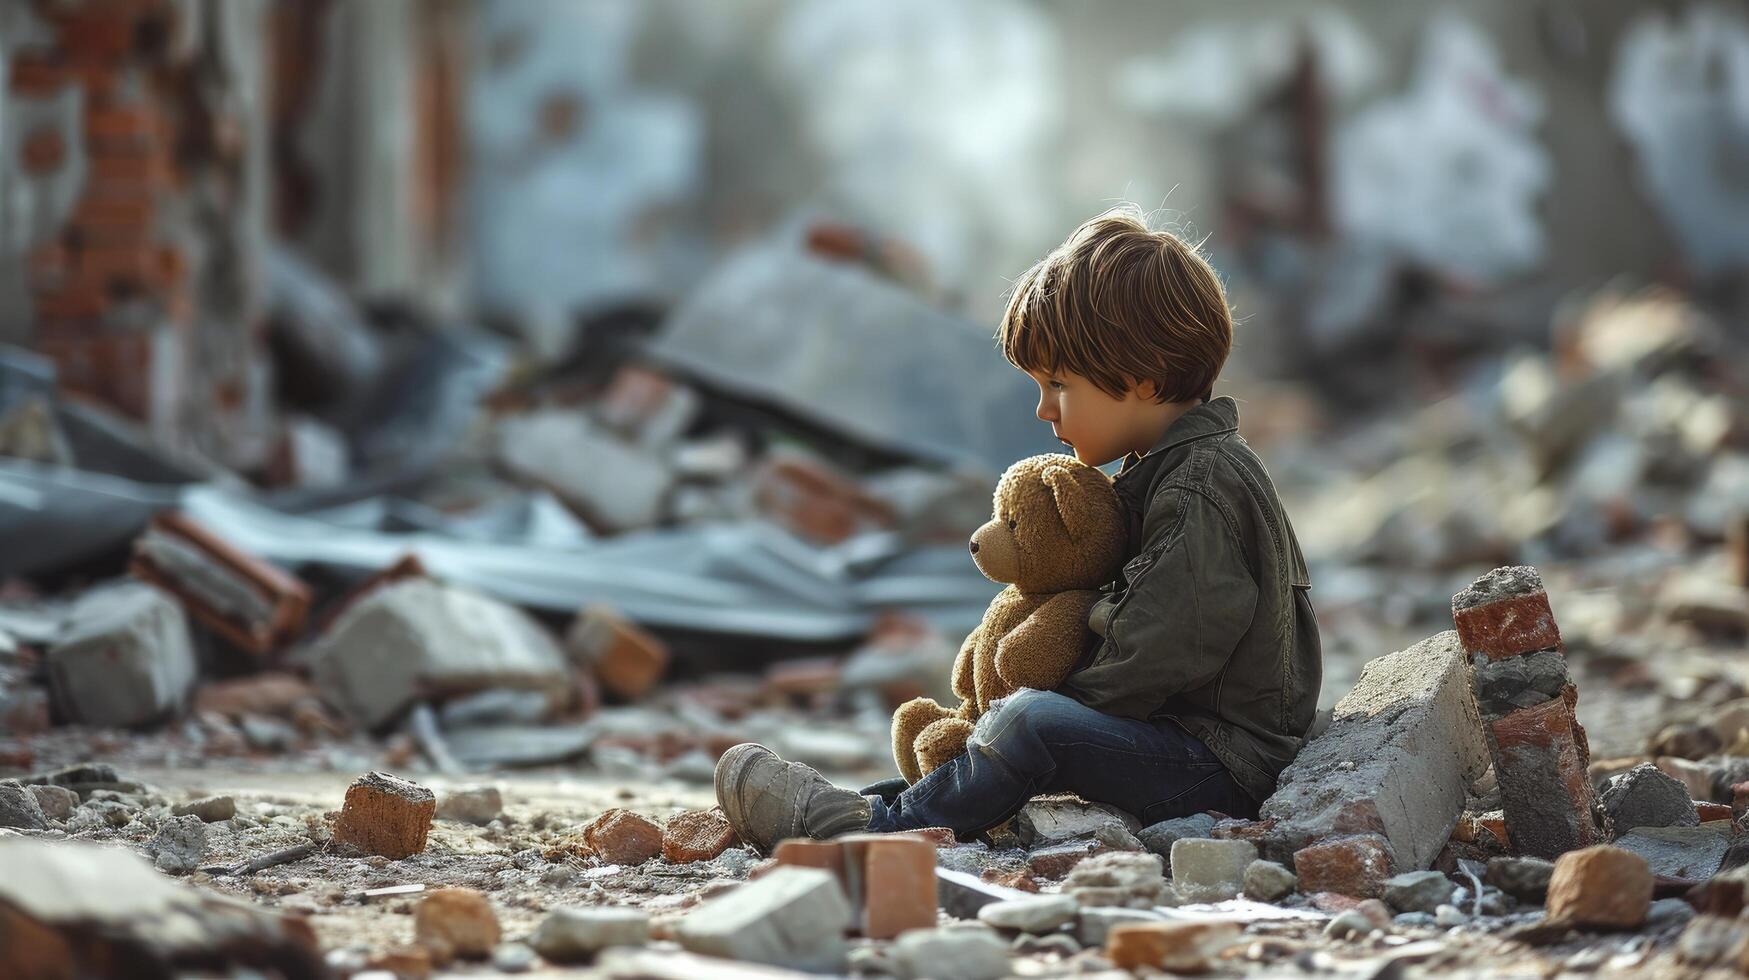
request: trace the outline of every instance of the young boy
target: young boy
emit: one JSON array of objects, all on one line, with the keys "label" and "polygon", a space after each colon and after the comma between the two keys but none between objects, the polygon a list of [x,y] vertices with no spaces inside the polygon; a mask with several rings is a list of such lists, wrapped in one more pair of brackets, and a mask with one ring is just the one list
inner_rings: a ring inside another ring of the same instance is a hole
[{"label": "young boy", "polygon": [[1311,725],[1321,679],[1320,641],[1308,598],[1309,578],[1295,535],[1262,462],[1239,435],[1236,403],[1211,391],[1231,347],[1232,323],[1224,291],[1212,269],[1193,247],[1166,232],[1151,232],[1136,213],[1119,209],[1090,220],[1018,280],[998,333],[1004,356],[1039,384],[1038,415],[1081,461],[1097,466],[1124,459],[1114,484],[1129,516],[1128,560],[1089,614],[1089,641],[1075,670],[1056,692],[1022,689],[982,715],[964,753],[894,796],[863,795],[833,786],[808,766],[786,762],[753,742],[732,747],[719,761],[715,776],[717,801],[743,839],[766,850],[785,837],[945,826],[966,839],[1006,821],[1037,793],[1070,792],[1127,810],[1146,824],[1207,810],[1254,817]]}]

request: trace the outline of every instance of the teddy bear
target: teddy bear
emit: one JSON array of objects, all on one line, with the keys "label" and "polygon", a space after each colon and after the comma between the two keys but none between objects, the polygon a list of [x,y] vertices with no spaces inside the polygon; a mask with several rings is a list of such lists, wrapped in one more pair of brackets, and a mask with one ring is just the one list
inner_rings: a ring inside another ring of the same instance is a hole
[{"label": "teddy bear", "polygon": [[892,728],[894,759],[909,784],[963,752],[975,722],[994,701],[1024,687],[1050,691],[1065,679],[1082,652],[1087,617],[1102,585],[1116,578],[1126,544],[1127,525],[1111,479],[1098,469],[1064,454],[1042,454],[1017,461],[1001,476],[994,494],[992,519],[972,534],[970,549],[974,563],[987,578],[1005,585],[960,648],[951,672],[951,687],[962,703],[950,709],[927,697],[915,698],[895,710]]}]

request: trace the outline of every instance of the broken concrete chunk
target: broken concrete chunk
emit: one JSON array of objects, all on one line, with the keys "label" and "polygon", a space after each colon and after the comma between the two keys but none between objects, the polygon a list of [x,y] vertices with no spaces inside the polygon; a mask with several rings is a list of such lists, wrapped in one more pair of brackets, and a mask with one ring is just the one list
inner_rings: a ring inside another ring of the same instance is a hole
[{"label": "broken concrete chunk", "polygon": [[197,670],[185,613],[172,597],[154,586],[132,582],[95,591],[81,598],[71,609],[67,631],[45,657],[51,694],[61,714],[72,720],[89,725],[132,726],[158,721],[178,713],[187,705]]},{"label": "broken concrete chunk", "polygon": [[1383,893],[1384,881],[1393,874],[1393,862],[1389,842],[1377,835],[1356,835],[1331,839],[1302,849],[1294,854],[1294,869],[1300,881],[1300,889],[1305,893],[1326,892],[1361,898],[1376,898]]},{"label": "broken concrete chunk", "polygon": [[817,869],[783,866],[695,908],[675,925],[675,938],[690,952],[795,969],[842,972],[847,949],[843,937],[852,922],[852,911],[833,875]]},{"label": "broken concrete chunk", "polygon": [[998,902],[985,906],[978,911],[978,920],[994,928],[1033,934],[1048,933],[1075,919],[1079,908],[1075,899],[1068,895],[1042,895],[1027,898]]},{"label": "broken concrete chunk", "polygon": [[1170,874],[1170,853],[1172,845],[1179,839],[1211,837],[1218,818],[1206,813],[1199,813],[1184,817],[1170,819],[1148,826],[1136,835],[1147,850],[1160,856],[1167,862],[1166,869]]},{"label": "broken concrete chunk", "polygon": [[1167,921],[1151,923],[1124,923],[1115,925],[1110,929],[1105,947],[1106,957],[1120,968],[1135,971],[1148,968],[1176,973],[1199,973],[1208,970],[1219,952],[1240,939],[1241,927],[1237,922],[1211,921]]},{"label": "broken concrete chunk", "polygon": [[151,855],[157,868],[171,874],[186,874],[198,868],[205,856],[207,848],[207,826],[197,815],[170,816],[146,846],[147,853]]},{"label": "broken concrete chunk", "polygon": [[981,926],[952,926],[908,932],[896,941],[890,952],[896,975],[907,980],[941,977],[953,977],[968,980],[997,980],[1010,975],[1010,960],[1008,946],[989,928]]},{"label": "broken concrete chunk", "polygon": [[1280,778],[1277,792],[1262,805],[1262,817],[1276,821],[1261,845],[1267,857],[1287,864],[1299,849],[1333,834],[1383,833],[1406,868],[1426,868],[1445,845],[1465,805],[1467,788],[1485,770],[1489,758],[1471,693],[1467,664],[1456,632],[1449,631],[1367,664],[1353,689],[1336,705],[1329,730],[1306,745]]},{"label": "broken concrete chunk", "polygon": [[641,909],[625,907],[555,909],[542,921],[528,941],[541,956],[555,963],[575,963],[587,960],[603,949],[614,946],[643,946],[649,941],[650,915]]},{"label": "broken concrete chunk", "polygon": [[583,841],[606,863],[638,866],[658,855],[662,850],[663,832],[660,826],[640,814],[621,808],[614,808],[605,812],[586,825],[582,832]]},{"label": "broken concrete chunk", "polygon": [[1610,816],[1615,832],[1619,835],[1639,827],[1696,827],[1699,822],[1693,799],[1682,782],[1666,774],[1651,763],[1642,763],[1627,771],[1611,777],[1601,795],[1601,802]]},{"label": "broken concrete chunk", "polygon": [[661,678],[669,661],[668,649],[658,638],[606,607],[592,606],[582,610],[566,635],[566,647],[573,661],[590,670],[606,692],[623,700],[634,701],[646,696]]},{"label": "broken concrete chunk", "polygon": [[420,944],[463,959],[484,959],[500,942],[501,931],[496,914],[487,898],[480,892],[470,888],[450,887],[429,891],[419,903],[414,914],[415,939]]},{"label": "broken concrete chunk", "polygon": [[1183,839],[1172,846],[1173,888],[1185,902],[1218,902],[1237,897],[1242,890],[1246,870],[1258,857],[1257,847],[1247,840]]},{"label": "broken concrete chunk", "polygon": [[0,783],[0,827],[34,830],[46,829],[49,825],[48,818],[31,788],[12,784]]},{"label": "broken concrete chunk", "polygon": [[176,595],[197,620],[228,641],[257,656],[265,656],[302,634],[310,602],[309,587],[282,569],[239,550],[179,512],[164,512],[155,517],[147,531],[135,541],[131,573]]},{"label": "broken concrete chunk", "polygon": [[334,824],[334,839],[371,853],[398,860],[423,851],[436,807],[435,797],[429,789],[387,773],[372,771],[357,780],[348,788],[342,809]]},{"label": "broken concrete chunk", "polygon": [[1594,928],[1636,928],[1644,922],[1653,892],[1653,875],[1646,861],[1638,855],[1616,847],[1600,844],[1563,854],[1556,860],[1549,886],[1547,900],[1547,920],[1552,923]]},{"label": "broken concrete chunk", "polygon": [[1435,913],[1440,906],[1451,903],[1456,886],[1442,872],[1430,871],[1408,872],[1391,877],[1384,882],[1383,899],[1390,907],[1398,912],[1416,912]]},{"label": "broken concrete chunk", "polygon": [[236,813],[235,800],[229,796],[211,796],[179,804],[173,807],[172,812],[175,816],[195,816],[207,824],[232,819]]},{"label": "broken concrete chunk", "polygon": [[1247,866],[1243,877],[1242,894],[1250,900],[1263,902],[1278,902],[1294,892],[1299,879],[1288,868],[1274,861],[1258,859]]},{"label": "broken concrete chunk", "polygon": [[1077,864],[1063,881],[1063,893],[1073,896],[1082,906],[1123,906],[1137,908],[1151,908],[1165,903],[1168,889],[1163,870],[1163,861],[1156,855],[1144,852],[1114,851],[1091,856]]},{"label": "broken concrete chunk", "polygon": [[358,725],[374,728],[390,721],[416,700],[495,687],[540,690],[560,698],[568,688],[569,674],[563,655],[542,627],[519,609],[474,592],[424,579],[408,579],[387,584],[355,601],[312,648],[310,659],[314,676],[326,699],[342,708]]},{"label": "broken concrete chunk", "polygon": [[436,818],[483,826],[502,815],[503,809],[502,795],[495,786],[473,786],[454,789],[444,794],[435,812]]}]

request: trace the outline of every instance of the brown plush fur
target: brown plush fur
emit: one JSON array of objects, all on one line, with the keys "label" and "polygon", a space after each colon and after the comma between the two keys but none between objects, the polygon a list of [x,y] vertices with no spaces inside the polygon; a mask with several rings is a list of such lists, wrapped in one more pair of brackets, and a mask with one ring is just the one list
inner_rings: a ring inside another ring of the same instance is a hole
[{"label": "brown plush fur", "polygon": [[1079,657],[1089,613],[1101,585],[1115,578],[1123,556],[1125,525],[1120,505],[1107,475],[1067,455],[1048,454],[1023,459],[1006,470],[994,493],[994,517],[970,539],[975,564],[988,578],[1007,585],[992,602],[979,625],[965,640],[952,669],[952,690],[963,702],[951,710],[928,698],[916,698],[896,709],[892,729],[895,761],[908,782],[914,782],[963,751],[974,723],[993,701],[1024,687],[1049,690],[1061,683]]}]

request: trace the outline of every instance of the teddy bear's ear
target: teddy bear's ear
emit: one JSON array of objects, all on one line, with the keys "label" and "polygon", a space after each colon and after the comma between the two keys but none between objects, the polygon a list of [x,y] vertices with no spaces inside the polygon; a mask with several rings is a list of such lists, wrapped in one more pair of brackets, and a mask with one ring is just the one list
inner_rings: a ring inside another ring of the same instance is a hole
[{"label": "teddy bear's ear", "polygon": [[1073,474],[1064,466],[1052,465],[1045,468],[1042,474],[1043,481],[1051,490],[1057,510],[1072,539],[1079,539],[1087,533],[1090,516],[1089,497],[1086,491],[1078,486]]}]

